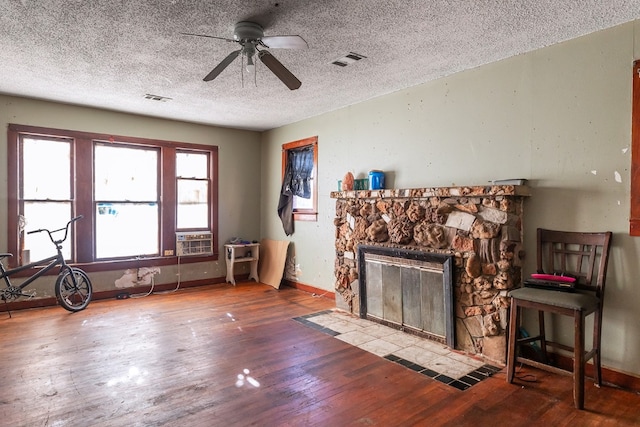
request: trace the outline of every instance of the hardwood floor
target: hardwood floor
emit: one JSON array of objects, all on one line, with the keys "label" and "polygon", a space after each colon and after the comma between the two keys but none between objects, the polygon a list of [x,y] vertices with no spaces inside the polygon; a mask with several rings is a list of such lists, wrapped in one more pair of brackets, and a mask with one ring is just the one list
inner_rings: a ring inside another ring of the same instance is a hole
[{"label": "hardwood floor", "polygon": [[85,311],[71,314],[59,307],[18,311],[0,318],[1,347],[0,352],[0,425],[21,426],[326,426],[365,425],[392,426],[425,425],[640,425],[640,395],[605,386],[599,389],[587,384],[585,411],[573,409],[571,379],[531,369],[520,371],[519,376],[529,375],[537,381],[507,384],[502,371],[463,392],[296,322],[292,318],[334,307],[334,301],[286,287],[279,290],[253,283],[241,283],[236,287],[225,284],[186,289],[174,293],[122,300],[93,301]]}]

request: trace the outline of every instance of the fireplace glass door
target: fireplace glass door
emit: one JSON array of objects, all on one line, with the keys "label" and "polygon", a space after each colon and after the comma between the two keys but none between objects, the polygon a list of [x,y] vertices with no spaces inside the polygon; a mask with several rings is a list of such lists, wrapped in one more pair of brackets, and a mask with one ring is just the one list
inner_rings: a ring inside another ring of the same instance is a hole
[{"label": "fireplace glass door", "polygon": [[385,324],[437,340],[453,347],[453,322],[452,283],[450,271],[450,256],[445,256],[393,249],[389,254],[382,254],[386,248],[364,249],[360,257],[361,305],[360,310],[361,316]]}]

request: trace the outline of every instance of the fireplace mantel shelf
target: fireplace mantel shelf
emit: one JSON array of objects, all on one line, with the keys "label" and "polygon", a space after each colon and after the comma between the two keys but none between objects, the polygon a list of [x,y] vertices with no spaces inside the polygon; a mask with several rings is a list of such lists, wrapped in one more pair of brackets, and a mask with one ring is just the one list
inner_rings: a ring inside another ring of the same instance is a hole
[{"label": "fireplace mantel shelf", "polygon": [[489,185],[485,186],[463,186],[441,187],[432,187],[405,189],[362,190],[330,192],[330,197],[336,199],[361,199],[394,198],[416,198],[439,197],[484,197],[507,196],[530,196],[530,187],[521,185]]}]

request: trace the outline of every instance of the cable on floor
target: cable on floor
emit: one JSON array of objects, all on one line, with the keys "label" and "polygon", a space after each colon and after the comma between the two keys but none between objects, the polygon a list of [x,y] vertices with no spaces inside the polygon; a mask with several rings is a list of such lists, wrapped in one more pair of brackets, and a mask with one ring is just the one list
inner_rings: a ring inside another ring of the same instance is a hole
[{"label": "cable on floor", "polygon": [[321,294],[312,293],[312,297],[317,297],[315,298],[323,297],[329,293],[329,291],[327,291]]},{"label": "cable on floor", "polygon": [[139,294],[131,295],[130,298],[142,298],[150,295],[153,291],[155,283],[153,275],[151,277],[151,287],[149,291],[145,294]]},{"label": "cable on floor", "polygon": [[176,292],[180,287],[181,281],[180,260],[181,256],[177,256],[177,267],[178,271],[177,276],[178,276],[176,288],[171,290],[159,292],[156,292],[153,294],[162,295]]},{"label": "cable on floor", "polygon": [[[514,374],[514,378],[525,382],[537,382],[537,376],[533,374],[529,373],[526,373],[522,374],[521,372],[524,365],[524,364],[520,363],[519,368],[517,367],[515,370]],[[494,376],[501,375],[505,375],[506,377],[506,372],[501,371],[494,374]]]}]

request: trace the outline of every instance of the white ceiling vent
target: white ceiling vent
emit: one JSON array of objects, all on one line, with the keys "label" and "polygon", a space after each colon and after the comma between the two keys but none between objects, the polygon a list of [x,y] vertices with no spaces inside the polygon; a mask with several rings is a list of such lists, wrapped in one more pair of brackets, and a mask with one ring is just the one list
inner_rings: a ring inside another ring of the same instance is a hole
[{"label": "white ceiling vent", "polygon": [[346,55],[331,62],[333,64],[338,66],[345,67],[350,64],[365,58],[367,57],[353,52],[350,52],[350,53]]},{"label": "white ceiling vent", "polygon": [[171,100],[172,98],[162,96],[158,95],[149,94],[145,94],[145,99],[153,100],[155,101],[166,102],[167,100]]}]

